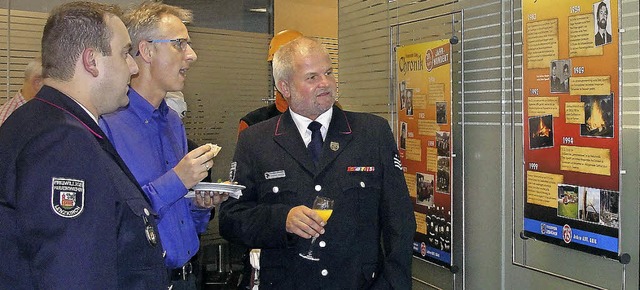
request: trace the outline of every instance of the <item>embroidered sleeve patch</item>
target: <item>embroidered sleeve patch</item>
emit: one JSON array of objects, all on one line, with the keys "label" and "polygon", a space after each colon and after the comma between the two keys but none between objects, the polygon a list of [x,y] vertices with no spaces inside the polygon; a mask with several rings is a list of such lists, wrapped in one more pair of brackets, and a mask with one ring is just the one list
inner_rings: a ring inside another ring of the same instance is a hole
[{"label": "embroidered sleeve patch", "polygon": [[82,212],[84,208],[84,202],[85,184],[83,180],[81,180],[66,178],[54,177],[52,180],[52,188],[51,205],[55,213],[64,218],[73,218],[79,216]]},{"label": "embroidered sleeve patch", "polygon": [[393,158],[394,162],[394,166],[400,170],[402,170],[402,166],[401,161],[398,155],[399,154],[394,153],[394,157]]}]

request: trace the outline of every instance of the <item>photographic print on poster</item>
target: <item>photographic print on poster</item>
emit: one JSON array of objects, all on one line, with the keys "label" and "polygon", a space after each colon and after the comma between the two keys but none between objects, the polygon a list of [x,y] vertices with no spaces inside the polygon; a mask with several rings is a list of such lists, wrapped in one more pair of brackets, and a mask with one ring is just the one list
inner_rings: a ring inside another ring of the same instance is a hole
[{"label": "photographic print on poster", "polygon": [[569,80],[571,76],[571,59],[566,59],[564,60],[555,60],[551,62],[550,81],[550,89],[551,93],[569,93]]},{"label": "photographic print on poster", "polygon": [[600,190],[598,189],[586,187],[579,187],[578,192],[579,192],[578,201],[578,219],[581,220],[593,223],[599,223],[600,219]]},{"label": "photographic print on poster", "polygon": [[401,122],[401,126],[400,145],[400,149],[405,149],[406,151],[406,145],[407,133],[407,123],[405,122]]},{"label": "photographic print on poster", "polygon": [[581,100],[584,104],[585,118],[585,123],[580,125],[580,136],[591,137],[613,138],[614,134],[614,112],[613,95],[612,95],[596,96],[581,96]]},{"label": "photographic print on poster", "polygon": [[610,0],[606,0],[593,3],[594,19],[594,45],[597,46],[605,45],[611,43],[612,39],[611,28],[611,18],[609,9],[610,5]]},{"label": "photographic print on poster", "polygon": [[405,108],[406,100],[406,96],[405,91],[406,87],[406,83],[404,80],[399,83],[400,107],[400,109],[404,109]]},{"label": "photographic print on poster", "polygon": [[546,115],[544,116],[540,116],[530,117],[528,121],[529,123],[529,149],[538,149],[552,147],[554,146],[553,135],[553,119],[552,115]]},{"label": "photographic print on poster", "polygon": [[557,214],[558,216],[573,219],[578,219],[578,186],[568,185],[564,185],[560,184],[558,187],[558,203]]},{"label": "photographic print on poster", "polygon": [[615,228],[619,228],[619,192],[615,191],[604,190],[600,190],[600,224],[610,227]]},{"label": "photographic print on poster", "polygon": [[416,175],[417,185],[416,183],[417,193],[416,203],[422,205],[429,207],[434,205],[434,175],[428,174],[418,172]]},{"label": "photographic print on poster", "polygon": [[450,158],[443,156],[438,156],[437,165],[437,181],[436,183],[437,189],[436,191],[440,193],[449,194],[450,192]]},{"label": "photographic print on poster", "polygon": [[413,104],[412,100],[413,94],[413,89],[406,89],[405,92],[405,97],[406,115],[409,116],[413,116]]},{"label": "photographic print on poster", "polygon": [[436,131],[436,139],[437,155],[440,156],[449,157],[450,155],[450,133],[445,131]]},{"label": "photographic print on poster", "polygon": [[447,122],[447,107],[446,102],[436,102],[436,120],[437,124],[446,124]]}]

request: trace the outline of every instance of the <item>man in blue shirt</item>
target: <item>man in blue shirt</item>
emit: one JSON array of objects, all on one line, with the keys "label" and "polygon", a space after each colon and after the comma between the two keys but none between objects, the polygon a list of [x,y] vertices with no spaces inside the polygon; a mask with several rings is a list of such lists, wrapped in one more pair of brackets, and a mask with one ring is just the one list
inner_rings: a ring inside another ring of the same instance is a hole
[{"label": "man in blue shirt", "polygon": [[103,117],[101,126],[151,201],[153,209],[159,214],[159,233],[165,253],[165,263],[169,271],[174,289],[196,289],[196,283],[189,261],[199,249],[198,233],[204,232],[210,219],[211,209],[225,199],[227,195],[209,194],[191,199],[184,197],[188,190],[206,177],[213,164],[214,151],[211,146],[205,144],[188,153],[185,129],[178,114],[168,107],[164,99],[167,91],[178,91],[183,89],[186,73],[197,57],[190,45],[188,30],[183,22],[190,22],[192,15],[190,11],[157,2],[146,2],[123,16],[133,43],[131,53],[139,67],[139,73],[132,77],[128,94],[130,103],[128,107]]}]

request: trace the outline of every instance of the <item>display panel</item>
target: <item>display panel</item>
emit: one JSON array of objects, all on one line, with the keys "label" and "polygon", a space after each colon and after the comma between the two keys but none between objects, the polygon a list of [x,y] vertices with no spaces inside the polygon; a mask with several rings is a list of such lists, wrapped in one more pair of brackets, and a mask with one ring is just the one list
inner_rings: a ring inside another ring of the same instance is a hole
[{"label": "display panel", "polygon": [[524,189],[525,199],[523,221],[525,235],[558,245],[612,258],[618,258],[620,230],[619,222],[620,181],[619,160],[620,137],[619,56],[618,21],[618,4],[616,0],[596,1],[545,1],[527,0],[523,2],[523,95]]},{"label": "display panel", "polygon": [[448,39],[424,43],[398,47],[396,51],[397,75],[397,89],[398,143],[405,177],[413,201],[417,227],[413,246],[414,256],[447,267],[452,266],[452,235],[453,231],[452,218],[452,130],[451,121],[451,48]]}]

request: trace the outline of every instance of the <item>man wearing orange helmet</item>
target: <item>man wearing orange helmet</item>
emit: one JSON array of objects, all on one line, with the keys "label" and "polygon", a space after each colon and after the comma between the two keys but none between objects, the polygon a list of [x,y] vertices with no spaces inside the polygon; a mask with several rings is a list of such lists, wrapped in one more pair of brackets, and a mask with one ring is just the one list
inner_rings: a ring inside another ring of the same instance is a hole
[{"label": "man wearing orange helmet", "polygon": [[[238,133],[239,133],[250,126],[273,117],[281,114],[287,110],[288,104],[279,91],[275,90],[275,102],[271,104],[252,111],[240,119]],[[270,42],[267,60],[270,64],[272,62],[275,52],[283,45],[299,37],[303,36],[303,34],[295,30],[283,30],[275,35]]]}]

